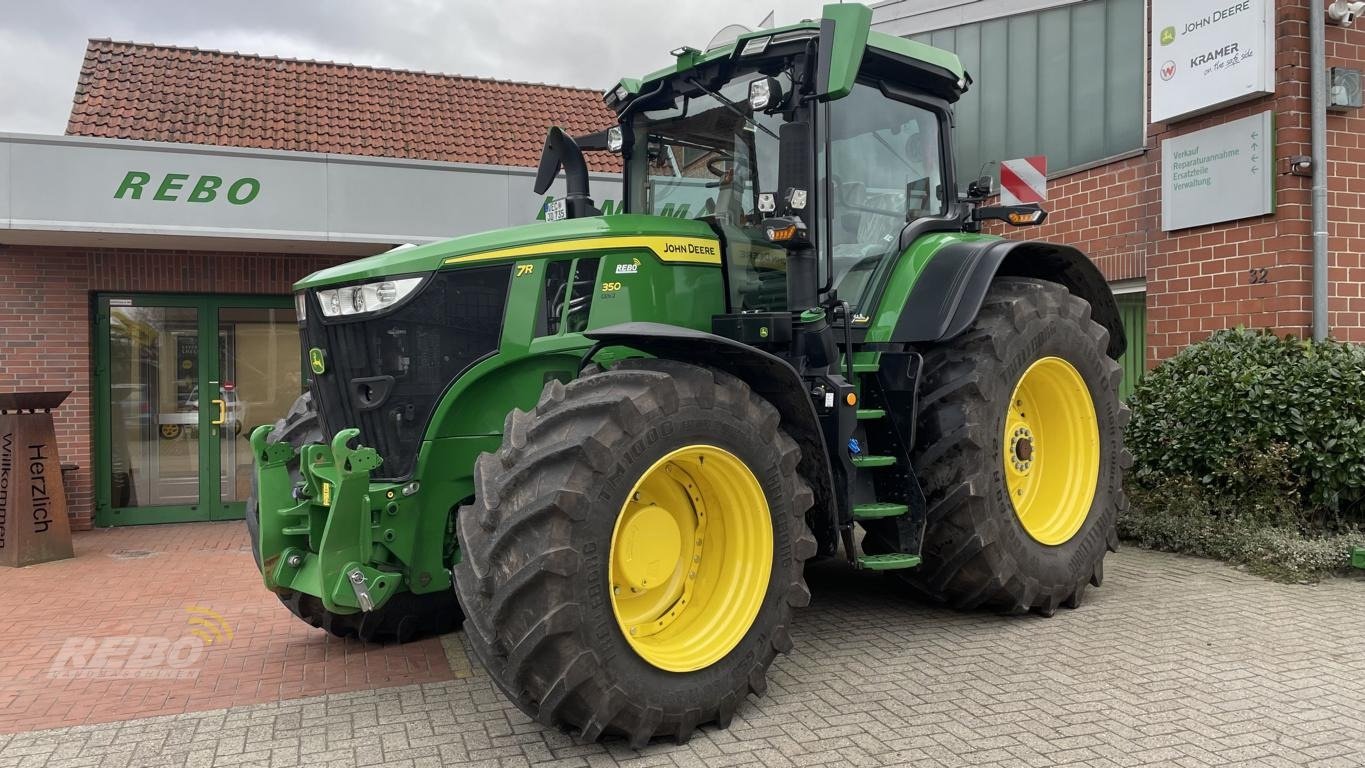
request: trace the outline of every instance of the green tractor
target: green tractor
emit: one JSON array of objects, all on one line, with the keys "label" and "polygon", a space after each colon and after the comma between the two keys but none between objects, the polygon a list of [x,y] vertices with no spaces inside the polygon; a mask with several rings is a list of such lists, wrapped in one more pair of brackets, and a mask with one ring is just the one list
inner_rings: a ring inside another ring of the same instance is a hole
[{"label": "green tractor", "polygon": [[[252,431],[258,494],[247,515],[264,581],[298,617],[337,635],[395,642],[464,625],[469,643],[495,683],[528,715],[592,741],[608,733],[641,744],[658,735],[684,740],[701,724],[726,725],[748,693],[763,694],[768,666],[792,647],[793,611],[811,600],[802,569],[811,558],[845,558],[853,568],[887,572],[930,599],[953,606],[1050,615],[1101,582],[1103,557],[1116,546],[1126,412],[1118,397],[1124,339],[1115,302],[1098,269],[1074,247],[982,234],[986,219],[1027,226],[1046,216],[1038,207],[986,207],[990,179],[976,179],[960,194],[950,142],[954,103],[971,82],[954,54],[870,30],[870,11],[861,5],[827,5],[820,19],[749,33],[711,50],[679,49],[673,66],[605,92],[617,124],[579,141],[551,128],[536,183],[542,195],[563,170],[568,194],[546,207],[545,222],[401,249],[312,274],[295,286],[311,389],[279,423]],[[602,216],[591,200],[583,151],[616,152],[623,167],[623,212]]]}]

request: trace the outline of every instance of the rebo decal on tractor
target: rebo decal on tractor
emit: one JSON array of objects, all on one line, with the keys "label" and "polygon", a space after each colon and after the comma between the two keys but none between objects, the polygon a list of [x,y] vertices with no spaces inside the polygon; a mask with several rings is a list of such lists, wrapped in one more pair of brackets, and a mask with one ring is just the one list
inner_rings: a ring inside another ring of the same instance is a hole
[{"label": "rebo decal on tractor", "polygon": [[[577,141],[551,128],[535,185],[543,195],[563,168],[568,194],[546,207],[549,221],[388,252],[310,275],[295,286],[311,388],[279,423],[252,432],[258,493],[247,514],[265,583],[297,617],[337,635],[394,642],[459,626],[494,682],[531,717],[589,740],[613,733],[640,744],[657,735],[686,739],[699,724],[726,724],[750,691],[761,695],[774,654],[790,650],[793,610],[810,601],[802,570],[807,559],[845,557],[856,568],[891,572],[928,598],[959,607],[1050,614],[1101,582],[1103,556],[1116,545],[1126,411],[1117,396],[1124,339],[1115,302],[1099,271],[1074,247],[982,234],[983,220],[1036,224],[1047,215],[1036,207],[985,207],[991,180],[977,179],[960,195],[950,146],[952,106],[971,82],[954,54],[869,30],[871,12],[861,5],[827,5],[821,19],[750,33],[710,50],[677,49],[675,65],[605,93],[617,124]],[[602,217],[590,198],[583,150],[617,152],[623,165],[623,213]]]}]

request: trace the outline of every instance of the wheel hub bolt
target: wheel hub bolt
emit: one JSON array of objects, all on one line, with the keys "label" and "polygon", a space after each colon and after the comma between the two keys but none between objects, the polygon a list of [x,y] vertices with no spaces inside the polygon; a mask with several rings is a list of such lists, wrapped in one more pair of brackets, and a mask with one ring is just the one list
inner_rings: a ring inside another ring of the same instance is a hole
[{"label": "wheel hub bolt", "polygon": [[302,564],[303,560],[302,555],[295,553],[290,555],[289,555],[286,561],[287,565],[292,568],[297,568]]}]

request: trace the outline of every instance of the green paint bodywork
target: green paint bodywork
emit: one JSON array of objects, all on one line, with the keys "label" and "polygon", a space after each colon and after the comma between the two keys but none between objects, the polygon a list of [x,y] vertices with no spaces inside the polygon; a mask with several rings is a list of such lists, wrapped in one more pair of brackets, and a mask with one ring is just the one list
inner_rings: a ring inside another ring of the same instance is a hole
[{"label": "green paint bodywork", "polygon": [[[548,263],[598,258],[598,273],[586,330],[632,321],[656,321],[709,332],[713,315],[725,312],[725,287],[719,265],[665,263],[645,246],[557,252],[554,243],[581,249],[582,241],[615,236],[717,238],[703,222],[665,217],[622,215],[549,222],[471,236],[369,258],[311,275],[297,284],[300,288],[349,283],[428,270],[487,266],[492,260],[448,261],[503,249],[546,245],[549,252],[503,258],[516,265],[510,288],[498,352],[478,362],[452,383],[432,414],[411,478],[395,484],[370,480],[371,473],[383,460],[370,449],[346,446],[359,432],[345,429],[328,445],[308,445],[299,454],[301,491],[297,500],[287,465],[295,455],[288,445],[267,443],[269,428],[258,429],[250,436],[258,474],[263,578],[270,589],[297,591],[316,596],[334,613],[359,611],[348,574],[359,569],[377,606],[398,588],[424,593],[451,588],[450,569],[458,555],[452,540],[452,514],[474,496],[473,467],[480,454],[497,450],[508,411],[533,408],[549,379],[572,380],[591,342],[579,331],[536,336],[536,307],[541,305]],[[887,340],[915,283],[935,253],[950,243],[996,238],[969,233],[934,233],[921,238],[890,264],[882,297],[870,316],[867,341]],[[879,352],[855,352],[855,371],[877,370]],[[601,362],[639,354],[631,350],[609,347],[594,358]],[[419,484],[416,493],[403,494],[409,481]]]},{"label": "green paint bodywork", "polygon": [[[266,586],[314,594],[332,611],[345,614],[359,609],[346,574],[359,567],[377,606],[399,586],[420,593],[449,589],[452,560],[450,524],[454,510],[474,496],[473,467],[479,454],[497,450],[508,411],[534,408],[548,379],[572,380],[592,340],[562,327],[558,334],[536,336],[537,307],[541,307],[549,262],[600,259],[586,330],[636,320],[664,320],[675,325],[710,331],[712,316],[725,311],[724,285],[719,264],[665,262],[644,245],[591,247],[583,242],[611,237],[703,238],[719,244],[714,232],[702,221],[638,215],[616,215],[533,224],[395,251],[315,273],[295,285],[301,289],[445,269],[477,268],[501,261],[515,264],[498,351],[473,365],[453,382],[432,413],[411,479],[420,484],[420,492],[403,495],[403,483],[371,482],[370,468],[355,466],[357,454],[342,439],[359,433],[345,429],[330,445],[306,445],[300,457],[301,500],[296,500],[286,464],[295,456],[286,444],[267,444],[268,428],[252,433],[260,502],[260,542]],[[547,252],[489,260],[482,257],[493,250],[544,246]],[[594,358],[603,363],[635,352],[608,348]],[[407,575],[406,579],[376,576],[375,564]],[[298,555],[298,566],[289,566],[290,555]],[[340,375],[332,365],[322,375]]]},{"label": "green paint bodywork", "polygon": [[468,235],[420,246],[399,249],[318,271],[296,282],[295,291],[331,285],[353,283],[408,274],[423,274],[444,267],[446,259],[472,256],[490,251],[576,239],[629,235],[714,238],[714,232],[703,222],[687,219],[630,214],[618,214],[607,217],[595,217],[536,223]]},{"label": "green paint bodywork", "polygon": [[940,249],[952,243],[1002,239],[996,236],[961,232],[947,232],[924,235],[914,241],[898,259],[888,261],[890,272],[875,308],[871,311],[866,342],[889,342],[896,324],[903,312],[912,289],[925,268]]},{"label": "green paint bodywork", "polygon": [[867,6],[852,3],[825,6],[823,18],[835,24],[834,44],[828,62],[822,62],[828,66],[830,75],[828,89],[823,95],[828,101],[845,97],[852,89],[867,46],[872,11]]},{"label": "green paint bodywork", "polygon": [[[348,447],[357,430],[344,430],[328,445],[307,445],[299,455],[299,493],[287,467],[296,454],[288,445],[269,444],[267,427],[252,432],[260,501],[260,546],[265,584],[272,589],[298,591],[318,597],[330,611],[346,614],[360,609],[351,580],[360,574],[377,607],[399,588],[421,593],[450,589],[450,568],[459,557],[451,524],[456,510],[474,497],[473,468],[480,454],[497,450],[508,412],[533,409],[549,379],[572,380],[592,342],[562,322],[557,334],[537,336],[537,315],[544,304],[546,269],[552,261],[570,261],[570,275],[580,260],[598,258],[598,269],[585,330],[634,321],[653,321],[710,332],[712,316],[726,311],[726,287],[720,265],[666,261],[640,241],[622,244],[620,238],[679,238],[719,240],[706,222],[672,217],[618,214],[535,224],[466,236],[418,247],[407,247],[314,273],[295,284],[298,291],[505,262],[514,264],[499,347],[460,375],[443,394],[428,423],[412,475],[400,482],[376,482],[370,475],[383,461],[372,449]],[[869,11],[860,7],[831,5],[823,13],[836,24],[829,94],[837,99],[850,89],[867,46],[935,64],[962,81],[965,76],[955,54],[868,31]],[[880,302],[870,311],[867,341],[887,341],[915,283],[934,253],[949,243],[985,237],[957,232],[924,236],[897,259],[889,259]],[[619,82],[632,94],[647,90],[657,80],[731,53],[748,39],[802,29],[819,30],[818,20],[742,35],[735,44],[681,55],[673,66],[640,79]],[[878,352],[857,352],[855,371],[876,370]],[[640,354],[630,349],[607,348],[596,355],[599,362]],[[328,350],[322,349],[322,376],[341,375]],[[616,237],[615,244],[593,247],[593,241]],[[906,567],[906,562],[886,560],[880,567]]]},{"label": "green paint bodywork", "polygon": [[1357,568],[1365,569],[1365,548],[1358,547],[1353,549],[1351,561],[1353,566]]}]

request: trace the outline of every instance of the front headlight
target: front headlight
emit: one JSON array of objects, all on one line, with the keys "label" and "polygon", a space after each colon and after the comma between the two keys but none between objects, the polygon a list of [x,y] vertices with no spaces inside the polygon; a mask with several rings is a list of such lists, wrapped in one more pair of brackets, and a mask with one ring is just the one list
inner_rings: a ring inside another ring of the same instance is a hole
[{"label": "front headlight", "polygon": [[325,289],[316,292],[323,316],[330,317],[357,315],[377,311],[397,303],[410,294],[422,283],[423,277],[412,277],[399,279],[379,281],[359,285]]}]

